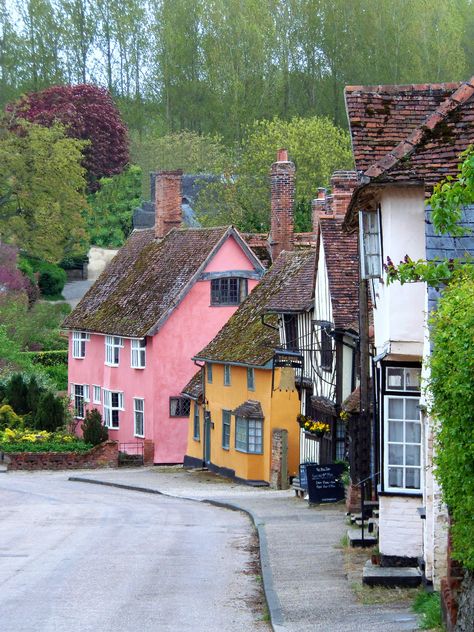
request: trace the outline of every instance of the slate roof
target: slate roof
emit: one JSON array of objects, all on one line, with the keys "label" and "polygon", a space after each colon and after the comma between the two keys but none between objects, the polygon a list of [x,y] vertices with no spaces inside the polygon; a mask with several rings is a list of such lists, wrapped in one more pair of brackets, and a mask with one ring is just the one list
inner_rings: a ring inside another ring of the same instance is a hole
[{"label": "slate roof", "polygon": [[174,229],[161,240],[156,240],[153,229],[134,231],[130,237],[98,279],[63,323],[64,328],[130,337],[141,337],[154,334],[172,310],[184,296],[203,269],[214,250],[231,234],[239,241],[240,235],[231,227],[201,229]]},{"label": "slate roof", "polygon": [[233,415],[241,417],[248,419],[263,419],[264,417],[262,408],[260,402],[255,400],[247,400],[235,409],[232,412]]},{"label": "slate roof", "polygon": [[381,86],[349,86],[344,90],[355,161],[361,185],[410,181],[423,183],[429,193],[434,184],[447,176],[456,174],[460,153],[474,142],[474,76],[468,82],[458,83]]},{"label": "slate roof", "polygon": [[343,218],[321,216],[320,221],[320,232],[324,249],[333,314],[334,324],[337,329],[353,330],[358,331],[358,296],[359,274],[358,243],[358,234],[343,232]]},{"label": "slate roof", "polygon": [[314,296],[314,288],[316,265],[316,253],[313,249],[300,252],[301,264],[288,283],[284,284],[271,298],[267,305],[267,311],[271,312],[286,313],[307,311],[313,306]]},{"label": "slate roof", "polygon": [[203,395],[202,372],[202,368],[196,372],[196,373],[182,390],[182,394],[194,400],[201,399]]},{"label": "slate roof", "polygon": [[282,252],[275,263],[238,309],[210,343],[196,355],[196,359],[242,364],[254,366],[263,366],[272,358],[274,349],[279,345],[279,334],[278,329],[274,329],[263,324],[261,318],[265,314],[265,322],[276,328],[278,324],[277,315],[265,313],[270,300],[288,284],[292,284],[295,277],[308,259],[308,251],[302,251]]}]

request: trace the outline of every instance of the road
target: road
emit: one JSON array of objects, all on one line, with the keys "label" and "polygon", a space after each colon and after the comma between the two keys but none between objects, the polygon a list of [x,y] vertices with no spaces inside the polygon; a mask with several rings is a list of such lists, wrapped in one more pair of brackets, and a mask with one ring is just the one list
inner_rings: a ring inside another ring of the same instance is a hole
[{"label": "road", "polygon": [[195,632],[268,632],[270,626],[262,620],[261,588],[255,554],[255,537],[248,518],[243,514],[195,502],[67,481],[67,473],[11,473],[0,473],[0,627],[9,632],[129,632],[179,632],[189,630]]}]

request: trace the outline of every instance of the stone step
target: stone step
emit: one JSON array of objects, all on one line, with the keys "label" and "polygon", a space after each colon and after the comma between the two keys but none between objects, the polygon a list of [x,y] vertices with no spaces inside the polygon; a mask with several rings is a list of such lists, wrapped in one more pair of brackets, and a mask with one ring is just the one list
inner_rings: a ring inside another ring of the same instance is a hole
[{"label": "stone step", "polygon": [[385,567],[373,564],[369,559],[364,566],[362,579],[363,583],[369,586],[402,587],[416,587],[420,585],[422,581],[422,574],[419,568],[409,567]]},{"label": "stone step", "polygon": [[349,545],[354,548],[357,547],[372,547],[376,545],[378,541],[377,538],[373,534],[369,533],[367,529],[364,529],[364,539],[362,539],[362,529],[356,529],[352,528],[347,531],[348,541],[349,539]]}]

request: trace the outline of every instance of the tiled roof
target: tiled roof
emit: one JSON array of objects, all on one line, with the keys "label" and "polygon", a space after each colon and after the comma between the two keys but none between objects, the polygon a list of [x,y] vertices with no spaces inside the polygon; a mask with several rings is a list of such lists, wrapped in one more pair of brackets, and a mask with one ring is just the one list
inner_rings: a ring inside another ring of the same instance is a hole
[{"label": "tiled roof", "polygon": [[249,419],[263,419],[264,417],[262,408],[260,402],[255,400],[247,400],[235,409],[232,412],[233,415]]},{"label": "tiled roof", "polygon": [[428,190],[437,182],[448,175],[455,175],[460,155],[474,140],[474,76],[467,83],[427,84],[403,86],[351,86],[346,88],[345,95],[356,168],[371,182],[391,182],[411,180],[423,182]]},{"label": "tiled roof", "polygon": [[122,336],[139,337],[150,335],[182,298],[213,252],[228,235],[235,232],[233,228],[220,227],[204,229],[174,229],[160,241],[155,240],[154,230],[134,231],[106,269],[63,323],[65,328]]},{"label": "tiled roof", "polygon": [[[262,317],[266,312],[266,307],[274,295],[279,293],[287,283],[292,283],[295,275],[299,273],[301,267],[307,262],[308,256],[307,251],[282,252],[275,263],[238,309],[210,343],[200,352],[196,354],[196,358],[221,362],[238,363],[256,366],[263,366],[272,358],[274,349],[279,345],[279,331],[262,323]],[[266,314],[265,321],[274,327],[278,325],[277,316],[273,314]]]},{"label": "tiled roof", "polygon": [[358,330],[358,288],[359,282],[358,251],[358,235],[354,233],[348,233],[342,230],[343,219],[336,217],[320,217],[320,229],[324,250],[335,326],[339,329],[351,329]]},{"label": "tiled roof", "polygon": [[314,296],[314,286],[316,262],[316,252],[312,249],[307,249],[299,253],[301,264],[295,271],[292,277],[271,298],[267,306],[268,312],[277,312],[282,313],[306,311],[312,307]]},{"label": "tiled roof", "polygon": [[[246,241],[248,245],[260,260],[268,267],[271,265],[271,256],[269,242],[269,233],[241,233],[242,237]],[[294,245],[295,249],[303,249],[316,246],[316,234],[312,232],[310,233],[294,233]]]},{"label": "tiled roof", "polygon": [[191,379],[186,386],[182,389],[182,394],[187,396],[194,400],[197,400],[202,397],[203,393],[202,374],[202,369],[200,369]]}]

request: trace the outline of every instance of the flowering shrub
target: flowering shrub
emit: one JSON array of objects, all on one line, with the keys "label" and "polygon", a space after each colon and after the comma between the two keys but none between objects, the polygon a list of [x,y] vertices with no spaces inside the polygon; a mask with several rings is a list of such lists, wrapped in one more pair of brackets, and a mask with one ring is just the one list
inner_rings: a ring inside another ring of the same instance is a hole
[{"label": "flowering shrub", "polygon": [[0,451],[9,452],[85,452],[91,449],[92,445],[83,441],[75,436],[61,432],[48,432],[43,430],[19,429],[6,428],[3,432],[0,432]]},{"label": "flowering shrub", "polygon": [[330,432],[330,425],[326,423],[320,421],[316,421],[309,417],[300,414],[297,416],[297,420],[301,428],[308,432],[321,436],[325,434]]}]

